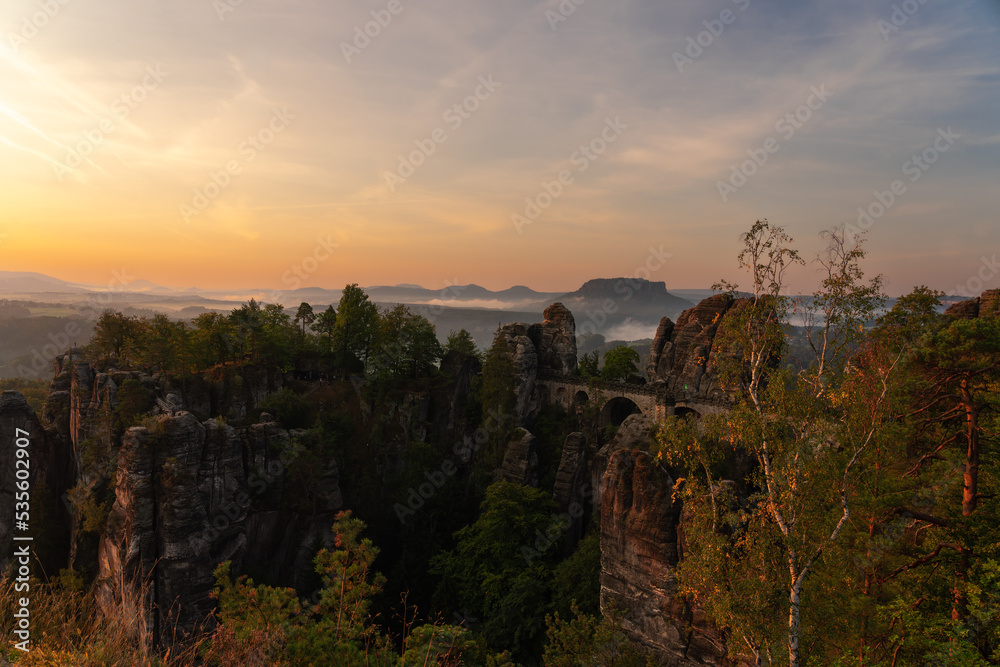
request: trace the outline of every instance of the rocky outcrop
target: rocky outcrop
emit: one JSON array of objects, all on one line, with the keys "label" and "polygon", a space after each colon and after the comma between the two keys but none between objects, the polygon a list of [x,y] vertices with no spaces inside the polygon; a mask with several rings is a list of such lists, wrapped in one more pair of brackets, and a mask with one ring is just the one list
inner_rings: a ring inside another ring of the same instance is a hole
[{"label": "rocky outcrop", "polygon": [[570,553],[582,537],[585,526],[592,512],[593,487],[587,473],[587,445],[585,436],[581,433],[575,432],[568,435],[564,443],[554,485],[553,496],[558,513],[570,516],[571,523],[567,531],[566,550]]},{"label": "rocky outcrop", "polygon": [[519,428],[513,434],[507,446],[502,464],[497,473],[497,478],[518,484],[537,488],[539,480],[538,458],[535,440],[535,436],[523,428]]},{"label": "rocky outcrop", "polygon": [[684,311],[675,323],[665,316],[661,321],[651,346],[646,375],[651,383],[664,383],[669,391],[675,395],[706,399],[716,398],[723,395],[715,370],[717,351],[714,342],[722,319],[735,309],[742,308],[746,300],[733,300],[727,295],[721,294],[707,298],[693,308]]},{"label": "rocky outcrop", "polygon": [[577,368],[576,328],[573,314],[561,303],[554,303],[544,310],[544,322],[529,326],[528,335],[537,350],[538,366],[541,372],[549,372],[564,375],[572,374]]},{"label": "rocky outcrop", "polygon": [[537,409],[537,400],[535,385],[539,370],[538,363],[538,353],[534,343],[529,336],[529,326],[522,323],[514,323],[503,326],[501,332],[505,339],[514,366],[515,378],[514,390],[516,397],[515,410],[518,423],[524,423],[530,413]]},{"label": "rocky outcrop", "polygon": [[161,645],[169,646],[195,632],[206,619],[215,604],[208,596],[214,586],[213,570],[221,561],[232,560],[235,572],[246,566],[262,567],[277,580],[296,581],[310,565],[311,551],[329,537],[332,512],[342,506],[336,464],[310,471],[319,474],[326,492],[313,499],[313,517],[288,509],[304,489],[289,480],[295,461],[305,453],[298,440],[306,433],[285,431],[273,422],[236,429],[217,419],[200,422],[191,413],[182,411],[157,417],[153,428],[133,427],[126,432],[118,457],[114,503],[99,548],[99,598],[104,608],[116,606],[124,594],[139,595],[147,612],[145,629]]},{"label": "rocky outcrop", "polygon": [[577,366],[576,332],[575,321],[571,312],[560,303],[555,303],[544,310],[544,322],[534,324],[514,323],[503,326],[501,332],[505,339],[515,368],[516,417],[523,425],[539,406],[539,398],[536,389],[536,379],[542,374],[568,375],[574,372]]},{"label": "rocky outcrop", "polygon": [[594,493],[594,500],[596,507],[600,510],[603,487],[603,480],[609,461],[614,453],[620,450],[636,450],[647,452],[651,450],[653,439],[653,420],[640,413],[636,413],[628,416],[618,428],[612,440],[598,450],[593,457],[590,469],[590,478]]},{"label": "rocky outcrop", "polygon": [[982,317],[1000,317],[1000,290],[985,290],[980,296],[953,304],[945,310],[944,315],[960,319],[974,319]]},{"label": "rocky outcrop", "polygon": [[157,391],[157,380],[147,374],[135,371],[95,371],[90,364],[72,352],[55,359],[55,375],[43,413],[71,454],[68,462],[75,477],[63,491],[73,486],[74,492],[68,497],[73,507],[68,541],[70,552],[69,564],[78,571],[91,576],[95,570],[93,535],[82,536],[80,516],[103,502],[105,496],[110,494],[109,489],[122,438],[128,421],[154,407]]},{"label": "rocky outcrop", "polygon": [[246,485],[239,442],[233,429],[217,422],[199,423],[191,413],[160,416],[153,431],[143,427],[130,428],[123,439],[116,476],[115,498],[99,548],[98,602],[111,614],[122,597],[138,595],[145,610],[145,629],[156,642],[169,646],[205,621],[213,605],[209,595],[214,583],[212,572],[216,565],[226,559],[239,560],[246,548],[245,505],[237,502],[236,493]]},{"label": "rocky outcrop", "polygon": [[624,612],[623,628],[630,638],[655,654],[664,665],[725,664],[725,650],[721,635],[707,624],[676,595],[676,567],[679,560],[678,527],[681,516],[681,505],[673,501],[674,480],[646,453],[635,450],[619,450],[612,455],[604,476],[604,495],[601,510],[601,605],[603,611],[611,605]]}]

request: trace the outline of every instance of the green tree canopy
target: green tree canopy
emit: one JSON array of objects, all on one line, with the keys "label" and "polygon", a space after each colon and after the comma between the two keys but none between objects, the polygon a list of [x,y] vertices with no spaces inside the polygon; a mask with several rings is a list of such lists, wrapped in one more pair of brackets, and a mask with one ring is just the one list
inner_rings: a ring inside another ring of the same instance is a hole
[{"label": "green tree canopy", "polygon": [[316,319],[316,316],[311,305],[306,302],[301,302],[296,312],[294,320],[296,322],[300,325],[302,335],[305,336],[307,327],[311,326]]},{"label": "green tree canopy", "polygon": [[407,306],[399,304],[379,317],[377,334],[372,356],[368,359],[372,374],[376,377],[413,378],[429,376],[436,367],[436,362],[441,358],[441,348],[433,325],[423,316],[413,313]]},{"label": "green tree canopy", "polygon": [[463,328],[458,331],[452,331],[448,336],[444,348],[444,352],[448,352],[454,350],[466,356],[475,357],[481,360],[482,354],[477,347],[475,341],[470,333]]},{"label": "green tree canopy", "polygon": [[356,284],[349,284],[344,289],[336,313],[336,320],[333,327],[332,336],[333,347],[339,354],[343,377],[346,378],[349,368],[359,361],[363,363],[367,358],[372,348],[378,328],[378,310],[375,304],[370,301],[368,295]]},{"label": "green tree canopy", "polygon": [[605,352],[604,363],[601,373],[602,379],[607,380],[627,381],[631,377],[638,374],[638,365],[640,361],[639,353],[629,345],[621,344]]}]

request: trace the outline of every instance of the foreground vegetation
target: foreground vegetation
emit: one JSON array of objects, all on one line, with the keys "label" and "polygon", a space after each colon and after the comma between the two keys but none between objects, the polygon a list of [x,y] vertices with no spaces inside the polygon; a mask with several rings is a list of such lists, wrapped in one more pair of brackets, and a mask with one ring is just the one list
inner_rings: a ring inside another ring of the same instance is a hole
[{"label": "foreground vegetation", "polygon": [[[751,278],[750,296],[725,319],[715,346],[721,374],[743,400],[728,414],[708,416],[698,425],[674,417],[661,424],[657,455],[683,475],[677,489],[691,518],[686,534],[697,535],[678,570],[683,592],[700,603],[729,638],[730,650],[756,664],[891,665],[983,665],[1000,663],[1000,511],[997,438],[1000,401],[1000,318],[952,319],[937,314],[939,294],[920,286],[901,300],[872,327],[866,327],[882,303],[880,278],[864,281],[861,246],[840,231],[829,233],[830,248],[817,261],[825,280],[808,304],[792,304],[783,294],[785,272],[800,260],[785,232],[762,221],[744,236],[746,248],[739,261]],[[787,363],[784,322],[796,307],[811,325],[805,331],[809,362],[799,367]],[[736,285],[724,285],[733,299],[741,294]]]}]

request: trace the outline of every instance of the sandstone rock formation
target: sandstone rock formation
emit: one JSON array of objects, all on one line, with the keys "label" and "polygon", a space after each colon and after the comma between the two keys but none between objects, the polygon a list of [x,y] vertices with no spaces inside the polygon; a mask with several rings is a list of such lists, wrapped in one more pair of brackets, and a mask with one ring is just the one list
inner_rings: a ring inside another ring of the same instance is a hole
[{"label": "sandstone rock formation", "polygon": [[287,475],[303,448],[298,441],[306,432],[287,432],[273,422],[235,429],[219,420],[198,421],[190,412],[159,415],[153,428],[133,427],[126,432],[119,454],[114,502],[99,549],[99,596],[103,606],[113,606],[124,592],[142,590],[148,611],[146,630],[161,644],[169,646],[199,628],[215,604],[208,596],[214,586],[213,570],[221,561],[232,560],[235,571],[250,564],[276,578],[294,583],[311,568],[312,545],[327,540],[333,512],[342,505],[335,463],[322,470],[324,493],[315,500],[321,515],[310,520],[287,511],[288,500],[302,491],[289,485]]},{"label": "sandstone rock formation", "polygon": [[544,310],[544,322],[529,326],[528,335],[537,350],[538,366],[541,371],[565,375],[573,374],[577,367],[576,327],[573,314],[561,303],[554,303]]},{"label": "sandstone rock formation", "polygon": [[620,450],[637,450],[645,452],[650,452],[653,442],[653,435],[654,421],[639,412],[628,416],[618,428],[612,440],[603,446],[594,454],[590,468],[590,477],[594,492],[594,502],[599,512],[603,491],[603,480],[608,464],[614,453]]},{"label": "sandstone rock formation", "polygon": [[522,428],[518,428],[513,434],[507,446],[502,464],[497,474],[497,478],[518,484],[537,488],[539,481],[538,458],[534,435]]},{"label": "sandstone rock formation", "polygon": [[675,323],[665,316],[661,321],[651,346],[647,370],[649,383],[664,383],[669,391],[678,396],[684,395],[699,398],[717,398],[723,394],[715,374],[716,349],[713,343],[721,321],[732,309],[741,307],[743,300],[733,300],[727,295],[721,294],[707,298],[694,307],[684,311]]},{"label": "sandstone rock formation", "polygon": [[601,607],[606,610],[612,603],[618,610],[627,610],[623,620],[623,629],[632,639],[654,653],[664,665],[725,664],[725,649],[720,634],[709,626],[676,595],[675,569],[679,559],[677,527],[681,517],[681,506],[672,499],[674,480],[647,453],[624,449],[613,453],[604,476],[604,488],[601,512]]},{"label": "sandstone rock formation", "polygon": [[594,487],[590,482],[587,467],[587,445],[585,436],[581,433],[575,432],[568,435],[564,443],[553,489],[553,499],[556,503],[558,513],[570,515],[571,523],[567,531],[566,547],[568,552],[572,551],[583,536],[583,530],[593,510]]},{"label": "sandstone rock formation", "polygon": [[971,299],[953,304],[945,310],[944,314],[960,319],[975,319],[981,317],[1000,317],[1000,290],[995,289],[984,291],[981,295]]},{"label": "sandstone rock formation", "polygon": [[147,610],[145,630],[158,642],[168,646],[198,626],[214,607],[209,595],[215,583],[211,572],[218,563],[228,559],[239,560],[246,548],[246,505],[237,502],[236,495],[246,484],[238,438],[232,428],[214,421],[201,425],[192,414],[183,411],[173,416],[161,415],[154,432],[142,427],[130,428],[123,439],[117,472],[115,499],[99,549],[99,602],[110,611],[122,596],[140,590]]},{"label": "sandstone rock formation", "polygon": [[511,354],[515,372],[515,382],[514,391],[517,398],[515,406],[516,417],[519,423],[524,423],[532,412],[538,408],[535,384],[539,370],[537,349],[528,334],[529,326],[522,323],[513,323],[504,326],[501,330]]},{"label": "sandstone rock formation", "polygon": [[539,408],[539,398],[536,391],[535,382],[540,374],[568,375],[574,372],[577,366],[576,332],[574,316],[560,303],[555,303],[545,309],[543,322],[534,324],[514,323],[503,326],[500,331],[505,338],[515,367],[515,392],[517,396],[516,410],[518,421],[523,424]]}]

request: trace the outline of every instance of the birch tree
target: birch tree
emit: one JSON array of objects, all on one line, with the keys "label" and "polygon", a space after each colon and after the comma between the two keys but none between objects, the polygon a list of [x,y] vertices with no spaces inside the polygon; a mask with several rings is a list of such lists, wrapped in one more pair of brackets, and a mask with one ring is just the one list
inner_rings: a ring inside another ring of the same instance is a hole
[{"label": "birch tree", "polygon": [[[789,665],[802,665],[801,636],[805,585],[823,555],[837,540],[851,516],[851,502],[858,475],[867,463],[866,453],[890,417],[886,404],[897,359],[881,364],[866,364],[864,373],[850,365],[850,357],[859,351],[860,339],[844,327],[861,327],[880,297],[880,280],[864,284],[859,262],[865,255],[859,245],[848,246],[841,231],[831,233],[827,253],[817,260],[826,277],[812,301],[822,318],[812,342],[817,353],[815,363],[795,374],[778,363],[787,350],[788,319],[793,305],[786,293],[788,270],[803,262],[785,231],[764,221],[757,221],[744,236],[739,262],[752,281],[745,293],[735,284],[723,282],[715,287],[726,291],[734,301],[721,321],[713,352],[721,382],[741,400],[728,414],[704,420],[703,436],[746,453],[757,466],[736,484],[747,489],[743,505],[720,515],[719,501],[704,458],[704,447],[681,446],[661,437],[661,451],[673,451],[683,460],[684,450],[697,452],[686,467],[706,479],[700,503],[712,505],[713,526],[724,522],[731,546],[714,561],[733,572],[732,558],[742,558],[759,579],[757,587],[782,591],[787,611],[784,634]],[[747,590],[747,582],[730,577],[728,584],[714,587],[704,580],[698,592],[709,608],[737,610],[728,615],[730,637],[739,637],[759,665],[771,661],[767,638],[773,635],[761,625],[758,613],[768,606],[770,596],[762,591],[757,606],[742,605],[733,597]],[[776,581],[767,564],[779,564],[786,573]],[[700,502],[688,494],[687,502]]]}]

